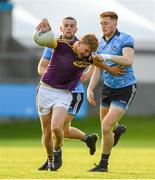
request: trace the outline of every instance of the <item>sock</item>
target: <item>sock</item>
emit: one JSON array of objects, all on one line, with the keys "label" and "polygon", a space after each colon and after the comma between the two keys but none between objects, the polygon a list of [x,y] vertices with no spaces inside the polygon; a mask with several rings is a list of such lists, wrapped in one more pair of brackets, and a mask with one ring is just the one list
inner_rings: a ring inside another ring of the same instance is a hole
[{"label": "sock", "polygon": [[108,162],[110,154],[102,154],[101,157],[100,163],[99,163],[101,166],[106,168],[108,166]]},{"label": "sock", "polygon": [[48,163],[49,165],[52,164],[53,159],[53,155],[48,155]]},{"label": "sock", "polygon": [[119,125],[117,124],[118,125],[114,128],[113,133],[116,133],[118,129]]},{"label": "sock", "polygon": [[88,138],[88,135],[85,135],[84,139],[81,141],[87,142]]},{"label": "sock", "polygon": [[57,149],[53,149],[53,152],[57,152],[61,151],[61,148]]}]

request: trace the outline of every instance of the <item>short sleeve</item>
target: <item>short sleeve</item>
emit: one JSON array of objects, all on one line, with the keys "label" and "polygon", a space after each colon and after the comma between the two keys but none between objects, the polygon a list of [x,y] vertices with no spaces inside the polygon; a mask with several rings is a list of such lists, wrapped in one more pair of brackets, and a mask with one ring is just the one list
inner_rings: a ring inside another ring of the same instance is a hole
[{"label": "short sleeve", "polygon": [[132,36],[128,35],[126,35],[123,39],[122,48],[127,47],[129,47],[134,49],[134,40]]},{"label": "short sleeve", "polygon": [[43,58],[47,60],[50,60],[53,53],[53,49],[46,47],[44,50],[42,57]]}]

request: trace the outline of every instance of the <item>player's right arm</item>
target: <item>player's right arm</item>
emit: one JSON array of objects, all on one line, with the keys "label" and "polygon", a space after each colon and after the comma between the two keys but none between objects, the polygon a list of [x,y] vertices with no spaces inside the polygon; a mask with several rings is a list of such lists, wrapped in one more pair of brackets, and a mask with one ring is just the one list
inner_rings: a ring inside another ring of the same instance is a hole
[{"label": "player's right arm", "polygon": [[98,67],[105,70],[111,74],[112,75],[117,76],[121,75],[125,73],[125,70],[120,66],[115,66],[111,67],[104,63],[104,62],[103,58],[99,55],[94,55],[92,56],[93,60],[93,64]]},{"label": "player's right arm", "polygon": [[36,43],[40,46],[46,47],[53,48],[55,49],[57,46],[57,39],[55,38],[53,33],[51,29],[52,29],[47,19],[45,18],[43,19],[42,19],[40,23],[37,25],[36,29],[33,34],[33,38]]},{"label": "player's right arm", "polygon": [[96,105],[96,103],[94,95],[94,89],[98,83],[101,75],[101,69],[97,67],[95,67],[89,83],[87,90],[87,96],[88,102],[92,105]]},{"label": "player's right arm", "polygon": [[47,46],[44,50],[43,54],[38,65],[38,73],[41,75],[45,74],[43,73],[45,72],[50,60],[53,53],[52,49],[51,48],[47,48]]},{"label": "player's right arm", "polygon": [[38,74],[42,76],[44,73],[49,63],[49,60],[46,59],[42,57],[39,62],[38,67]]},{"label": "player's right arm", "polygon": [[41,31],[46,32],[51,30],[51,27],[47,19],[45,18],[44,17],[38,25],[37,25],[36,29],[39,31]]}]

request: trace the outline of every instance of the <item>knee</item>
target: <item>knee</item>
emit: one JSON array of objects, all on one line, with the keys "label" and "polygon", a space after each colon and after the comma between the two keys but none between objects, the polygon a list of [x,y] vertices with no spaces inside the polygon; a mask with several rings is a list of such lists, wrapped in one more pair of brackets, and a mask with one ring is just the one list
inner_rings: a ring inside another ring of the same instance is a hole
[{"label": "knee", "polygon": [[110,125],[106,124],[107,123],[102,123],[102,132],[104,136],[112,132]]},{"label": "knee", "polygon": [[56,135],[56,136],[60,134],[61,132],[61,130],[57,127],[53,127],[52,130],[52,134]]}]

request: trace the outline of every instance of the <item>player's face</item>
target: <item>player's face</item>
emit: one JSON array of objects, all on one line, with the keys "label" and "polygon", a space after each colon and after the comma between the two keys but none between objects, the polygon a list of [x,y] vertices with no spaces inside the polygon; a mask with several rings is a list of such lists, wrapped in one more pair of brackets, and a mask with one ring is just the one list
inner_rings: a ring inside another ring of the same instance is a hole
[{"label": "player's face", "polygon": [[110,37],[115,33],[117,25],[117,21],[113,19],[112,19],[109,17],[104,17],[100,19],[100,23],[102,32],[103,32],[104,36],[109,37]]},{"label": "player's face", "polygon": [[82,58],[90,56],[91,52],[89,45],[86,44],[80,41],[77,42],[76,50],[79,58]]},{"label": "player's face", "polygon": [[65,19],[65,21],[64,19],[60,28],[61,31],[63,36],[65,39],[70,39],[68,40],[73,39],[73,36],[74,38],[76,31],[77,33],[77,26],[75,21],[73,20]]}]

